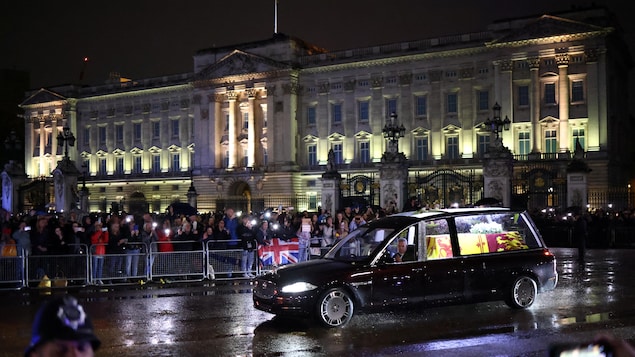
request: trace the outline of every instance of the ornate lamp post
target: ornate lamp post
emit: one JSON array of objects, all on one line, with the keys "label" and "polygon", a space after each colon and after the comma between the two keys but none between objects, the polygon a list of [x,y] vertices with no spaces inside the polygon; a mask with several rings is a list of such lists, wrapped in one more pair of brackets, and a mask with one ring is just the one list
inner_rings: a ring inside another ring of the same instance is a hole
[{"label": "ornate lamp post", "polygon": [[21,141],[17,136],[16,131],[12,130],[9,135],[4,142],[5,149],[8,156],[10,162],[16,161],[21,163],[21,159],[15,160],[18,155],[22,153],[22,145]]},{"label": "ornate lamp post", "polygon": [[511,121],[506,115],[504,119],[501,119],[500,114],[501,110],[501,106],[496,102],[492,109],[493,111],[493,119],[488,118],[484,124],[491,132],[495,134],[495,140],[499,140],[499,135],[504,129],[505,131],[509,130]]},{"label": "ornate lamp post", "polygon": [[68,149],[69,146],[73,147],[75,144],[75,140],[76,140],[73,134],[68,126],[64,126],[62,132],[59,132],[57,137],[58,145],[60,146],[64,146],[64,155],[63,159],[65,160],[69,160]]},{"label": "ornate lamp post", "polygon": [[384,138],[388,140],[388,152],[393,153],[398,153],[398,139],[404,137],[405,133],[405,128],[402,124],[397,126],[396,120],[398,115],[394,112],[390,114],[390,121],[386,123],[382,130]]},{"label": "ornate lamp post", "polygon": [[380,192],[382,192],[380,199],[380,205],[389,213],[397,212],[403,205],[407,196],[408,167],[408,163],[404,153],[398,151],[398,140],[405,136],[405,127],[401,124],[397,124],[397,113],[390,113],[390,119],[385,125],[382,130],[384,138],[388,140],[388,145],[387,150],[383,153],[379,169],[380,177]]}]

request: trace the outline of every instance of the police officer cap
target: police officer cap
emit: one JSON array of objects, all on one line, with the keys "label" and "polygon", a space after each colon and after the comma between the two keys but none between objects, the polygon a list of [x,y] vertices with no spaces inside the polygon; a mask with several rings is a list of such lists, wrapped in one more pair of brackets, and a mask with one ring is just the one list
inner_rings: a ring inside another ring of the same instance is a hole
[{"label": "police officer cap", "polygon": [[92,322],[85,312],[83,308],[74,297],[68,295],[48,301],[42,306],[37,313],[33,324],[31,341],[29,346],[25,352],[25,356],[29,355],[31,351],[39,345],[48,341],[54,340],[81,341],[90,342],[94,350],[97,350],[101,343],[99,339],[94,335]]}]

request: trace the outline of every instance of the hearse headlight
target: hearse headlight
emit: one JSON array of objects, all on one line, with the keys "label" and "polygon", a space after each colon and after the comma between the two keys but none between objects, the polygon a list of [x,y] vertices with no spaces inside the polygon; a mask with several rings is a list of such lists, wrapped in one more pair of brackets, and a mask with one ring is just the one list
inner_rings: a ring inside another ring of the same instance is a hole
[{"label": "hearse headlight", "polygon": [[316,289],[318,287],[314,285],[307,282],[297,282],[292,284],[288,285],[282,287],[281,292],[284,293],[297,293],[304,292]]}]

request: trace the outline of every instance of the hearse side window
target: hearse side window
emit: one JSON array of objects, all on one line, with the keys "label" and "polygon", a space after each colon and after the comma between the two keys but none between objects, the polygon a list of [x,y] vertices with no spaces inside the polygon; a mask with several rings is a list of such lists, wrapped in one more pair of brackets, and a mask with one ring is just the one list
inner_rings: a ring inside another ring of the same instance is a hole
[{"label": "hearse side window", "polygon": [[484,214],[456,217],[455,222],[461,255],[467,255],[496,253],[506,251],[521,250],[539,247],[536,240],[523,217],[517,213],[511,212],[510,213],[488,214]]},{"label": "hearse side window", "polygon": [[440,219],[436,220],[432,220],[424,222],[424,228],[421,236],[424,237],[426,257],[427,260],[451,258],[453,255],[448,223],[446,219]]},{"label": "hearse side window", "polygon": [[412,225],[398,233],[392,240],[390,244],[386,248],[390,256],[393,257],[398,251],[398,243],[401,238],[406,239],[407,245],[407,256],[412,257],[414,256],[414,261],[419,260],[420,254],[419,255],[418,241],[416,231],[416,226]]}]

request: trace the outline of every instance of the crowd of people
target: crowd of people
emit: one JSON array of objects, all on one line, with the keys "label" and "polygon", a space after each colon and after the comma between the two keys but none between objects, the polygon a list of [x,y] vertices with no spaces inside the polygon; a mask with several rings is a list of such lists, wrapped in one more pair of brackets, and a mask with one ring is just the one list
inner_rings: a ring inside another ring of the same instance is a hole
[{"label": "crowd of people", "polygon": [[[251,277],[257,263],[254,252],[260,246],[270,244],[273,237],[288,240],[297,237],[299,244],[299,261],[307,260],[311,248],[329,247],[363,224],[387,214],[381,208],[369,206],[349,205],[333,213],[320,208],[315,212],[300,212],[286,211],[281,207],[257,213],[242,213],[230,207],[221,212],[183,214],[174,211],[174,206],[169,206],[165,213],[132,215],[124,212],[107,214],[94,213],[79,218],[74,212],[67,216],[32,211],[25,215],[0,215],[2,230],[0,249],[3,256],[38,256],[55,255],[91,253],[91,279],[97,284],[102,284],[102,276],[115,277],[132,277],[147,276],[154,263],[155,255],[151,254],[149,264],[140,264],[140,258],[146,253],[143,249],[150,249],[154,252],[199,251],[206,247],[212,250],[242,250],[237,267],[227,266],[222,269],[229,272],[240,271],[243,277]],[[532,212],[532,216],[546,237],[549,233],[546,227],[569,226],[577,232],[584,232],[584,244],[580,245],[582,257],[586,245],[598,247],[609,247],[610,242],[600,238],[607,236],[602,232],[614,226],[635,226],[635,215],[629,211],[621,212],[609,212],[601,210],[572,214],[568,220],[548,210]],[[405,203],[403,210],[407,211],[422,208],[414,196]],[[36,278],[48,273],[47,267],[43,267]]]},{"label": "crowd of people", "polygon": [[[2,228],[2,238],[0,245],[4,256],[56,256],[69,254],[74,255],[91,253],[91,279],[96,284],[103,284],[102,277],[135,278],[140,274],[147,275],[148,271],[139,271],[139,259],[146,253],[143,249],[150,249],[154,252],[199,251],[205,246],[212,250],[242,250],[239,269],[243,277],[252,277],[256,262],[254,252],[259,246],[271,244],[273,237],[284,240],[299,239],[299,261],[308,260],[309,247],[321,248],[330,246],[358,227],[385,214],[380,210],[352,204],[332,214],[326,210],[320,209],[316,212],[295,212],[282,209],[270,209],[256,214],[237,211],[232,207],[220,212],[183,214],[175,212],[172,205],[162,214],[152,214],[148,212],[136,216],[125,212],[105,214],[94,213],[79,218],[75,212],[65,215],[32,211],[25,215],[4,216],[0,221]],[[44,274],[51,274],[50,267],[42,266],[36,275],[39,280]],[[151,270],[155,257],[152,253],[146,268]],[[230,275],[234,267],[227,267]]]}]

